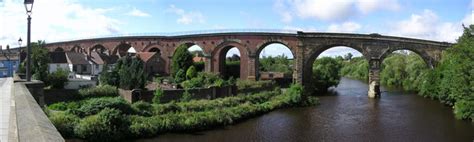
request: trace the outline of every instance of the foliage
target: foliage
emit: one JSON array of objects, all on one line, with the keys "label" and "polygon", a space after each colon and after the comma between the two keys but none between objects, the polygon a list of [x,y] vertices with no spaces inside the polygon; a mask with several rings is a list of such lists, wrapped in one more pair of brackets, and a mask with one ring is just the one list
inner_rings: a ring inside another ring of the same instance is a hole
[{"label": "foliage", "polygon": [[341,68],[341,64],[338,63],[336,59],[329,57],[325,57],[318,59],[314,62],[313,67],[313,72],[312,79],[314,82],[313,84],[316,92],[326,92],[329,87],[333,86],[337,86],[339,83],[341,76],[339,72]]},{"label": "foliage", "polygon": [[191,68],[190,66],[186,72],[186,79],[190,79],[196,77],[197,76],[197,72],[195,67],[193,66],[191,66]]},{"label": "foliage", "polygon": [[239,78],[240,76],[240,61],[238,60],[236,61],[226,61],[225,64],[224,69],[225,67],[224,71],[223,76],[224,74],[224,78],[228,79],[229,78]]},{"label": "foliage", "polygon": [[100,74],[99,77],[99,81],[101,85],[106,85],[119,86],[119,75],[117,71],[118,70],[114,70],[110,71],[108,69],[108,65],[104,65],[104,69],[103,70]]},{"label": "foliage", "polygon": [[79,95],[84,98],[95,97],[110,97],[117,96],[119,95],[118,90],[115,86],[107,85],[100,85],[95,87],[89,88],[84,88],[79,90]]},{"label": "foliage", "polygon": [[146,81],[146,77],[143,66],[143,62],[137,57],[133,58],[129,56],[125,56],[118,60],[117,63],[116,67],[114,68],[114,72],[117,72],[119,77],[119,84],[120,88],[128,90],[135,89],[139,89],[144,88]]},{"label": "foliage", "polygon": [[215,74],[202,72],[198,72],[196,77],[190,79],[182,82],[181,85],[182,87],[186,89],[197,88],[203,88],[201,87],[208,88],[214,86],[220,87],[232,84],[232,81],[226,81],[219,76]]},{"label": "foliage", "polygon": [[261,88],[266,87],[275,86],[275,82],[271,80],[261,80],[257,81],[247,80],[242,80],[238,79],[236,82],[236,85],[239,90],[246,89]]},{"label": "foliage", "polygon": [[161,88],[159,88],[155,90],[153,99],[152,100],[153,103],[157,104],[161,103],[161,97],[163,96],[164,92]]},{"label": "foliage", "polygon": [[180,99],[181,102],[187,102],[191,100],[192,98],[192,94],[188,92],[190,91],[186,90],[185,90]]},{"label": "foliage", "polygon": [[174,82],[176,83],[180,83],[186,80],[185,75],[186,75],[184,70],[183,69],[179,69],[177,73],[175,74],[174,78]]},{"label": "foliage", "polygon": [[106,97],[102,98],[96,98],[85,100],[78,109],[72,111],[72,113],[73,113],[81,117],[92,115],[97,113],[106,108],[113,108],[121,111],[126,114],[131,114],[134,112],[130,105],[123,98],[117,97],[110,98]]},{"label": "foliage", "polygon": [[284,55],[279,55],[275,57],[269,56],[264,56],[263,58],[259,59],[259,70],[265,72],[282,72],[285,74],[292,74],[293,71],[291,67],[292,67],[293,62],[285,55],[283,54]]},{"label": "foliage", "polygon": [[205,62],[194,62],[193,65],[196,69],[197,72],[201,72],[204,71],[205,67]]},{"label": "foliage", "polygon": [[473,107],[474,89],[474,35],[472,34],[474,30],[474,25],[470,25],[469,27],[464,27],[464,34],[457,40],[457,44],[446,50],[440,63],[434,70],[428,72],[420,88],[420,94],[426,97],[434,98],[439,100],[443,103],[450,105],[454,105],[454,113],[457,118],[466,119],[473,119],[472,115],[474,111]]},{"label": "foliage", "polygon": [[412,52],[398,52],[400,53],[395,53],[391,55],[384,60],[382,64],[382,71],[380,72],[380,76],[381,84],[389,86],[402,87],[406,90],[412,91],[416,91],[420,87],[425,75],[429,70],[426,64],[420,56]]},{"label": "foliage", "polygon": [[80,107],[78,103],[76,102],[68,102],[70,103],[62,102],[57,102],[59,103],[55,103],[48,106],[48,109],[54,110],[65,111],[69,109],[76,109]]},{"label": "foliage", "polygon": [[139,115],[146,116],[150,116],[152,113],[152,105],[149,103],[143,101],[139,101],[134,103],[133,102],[132,107],[136,113],[137,112]]},{"label": "foliage", "polygon": [[68,80],[68,76],[69,72],[68,71],[61,68],[58,69],[58,70],[54,72],[49,74],[47,79],[50,84],[51,84],[52,88],[61,89],[63,89],[65,85],[66,85]]},{"label": "foliage", "polygon": [[353,56],[351,53],[347,53],[349,54],[344,55],[344,60],[351,60]]},{"label": "foliage", "polygon": [[80,118],[75,115],[69,113],[63,112],[56,112],[52,114],[51,115],[49,118],[50,119],[52,123],[61,134],[64,137],[69,138],[74,136],[74,129],[75,125],[79,122]]},{"label": "foliage", "polygon": [[[175,77],[176,77],[176,75],[179,71],[180,70],[187,71],[188,68],[192,65],[193,65],[192,55],[188,52],[187,46],[184,44],[182,44],[176,49],[172,58],[171,71],[171,75]],[[182,76],[183,78],[186,76]]]},{"label": "foliage", "polygon": [[[35,79],[43,81],[47,86],[49,85],[48,78],[48,64],[50,63],[50,59],[47,48],[43,48],[45,45],[45,41],[43,41],[39,40],[39,41],[31,43],[31,50],[32,48],[31,55],[31,69],[30,69],[32,76],[33,79]],[[25,68],[27,60],[25,59],[20,65],[20,67],[19,72],[23,73],[27,73]]]},{"label": "foliage", "polygon": [[78,137],[92,141],[117,141],[126,136],[128,130],[129,120],[122,114],[120,110],[105,108],[96,115],[89,116],[80,121],[80,123],[75,127],[75,131]]},{"label": "foliage", "polygon": [[343,66],[340,71],[341,75],[342,76],[343,76],[355,79],[367,81],[368,79],[368,63],[366,59],[362,57],[355,57],[350,60],[351,61],[346,62],[342,62],[342,66]]}]

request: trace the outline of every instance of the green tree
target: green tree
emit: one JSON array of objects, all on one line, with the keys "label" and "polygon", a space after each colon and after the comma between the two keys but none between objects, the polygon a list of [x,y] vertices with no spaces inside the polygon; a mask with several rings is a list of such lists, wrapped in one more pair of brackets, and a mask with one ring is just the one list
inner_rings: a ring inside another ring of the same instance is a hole
[{"label": "green tree", "polygon": [[351,60],[353,56],[351,53],[347,53],[349,54],[344,55],[344,60]]},{"label": "green tree", "polygon": [[[111,85],[117,83],[120,88],[129,90],[131,89],[135,89],[144,88],[146,81],[146,77],[143,66],[143,62],[137,57],[135,57],[125,56],[118,60],[116,66],[112,71],[111,73],[104,73],[104,77],[102,82],[106,84],[110,84]],[[118,81],[114,79],[105,79],[106,77],[110,77],[114,78],[117,77],[118,75]]]},{"label": "green tree", "polygon": [[[50,58],[48,53],[48,49],[44,48],[45,42],[40,40],[37,42],[35,42],[31,43],[32,52],[31,55],[31,70],[32,78],[43,81],[46,84],[44,85],[49,85],[49,83],[47,79],[48,75],[48,65],[50,62]],[[23,66],[27,64],[22,62]],[[26,62],[26,61],[27,60],[23,61]]]},{"label": "green tree", "polygon": [[313,85],[317,92],[326,92],[329,87],[333,86],[337,86],[339,83],[341,75],[339,73],[341,66],[336,60],[336,59],[329,57],[325,57],[318,59],[314,62],[313,67],[313,71],[312,80],[314,81]]},{"label": "green tree", "polygon": [[186,77],[188,80],[193,78],[196,77],[197,73],[196,68],[193,66],[191,66],[191,68],[190,66],[186,72]]},{"label": "green tree", "polygon": [[[187,49],[187,46],[183,44],[176,49],[176,50],[172,58],[171,73],[172,76],[176,76],[177,72],[181,69],[185,71],[193,64],[192,56]],[[183,77],[185,77],[184,75]]]},{"label": "green tree", "polygon": [[50,83],[52,88],[61,89],[66,85],[68,80],[68,76],[69,72],[68,71],[61,68],[58,69],[58,70],[54,72],[49,74],[47,79]]}]

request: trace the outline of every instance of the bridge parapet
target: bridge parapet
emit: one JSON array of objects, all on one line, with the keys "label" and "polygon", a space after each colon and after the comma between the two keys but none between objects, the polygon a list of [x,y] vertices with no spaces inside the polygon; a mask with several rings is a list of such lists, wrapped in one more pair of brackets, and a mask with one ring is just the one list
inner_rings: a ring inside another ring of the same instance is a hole
[{"label": "bridge parapet", "polygon": [[12,92],[12,104],[10,112],[9,140],[12,142],[23,141],[46,142],[58,142],[65,141],[61,135],[45,114],[27,87],[27,85],[31,87],[41,87],[38,89],[42,90],[42,82],[14,82],[14,88]]}]

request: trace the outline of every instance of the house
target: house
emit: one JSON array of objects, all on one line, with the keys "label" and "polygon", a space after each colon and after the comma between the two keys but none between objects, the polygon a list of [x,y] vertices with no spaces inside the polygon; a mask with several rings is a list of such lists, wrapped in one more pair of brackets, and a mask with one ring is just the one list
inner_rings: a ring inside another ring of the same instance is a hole
[{"label": "house", "polygon": [[198,54],[200,53],[196,52],[195,55],[192,60],[194,61],[192,62],[205,62],[206,60],[206,58]]},{"label": "house", "polygon": [[110,55],[110,56],[103,53],[95,52],[91,52],[90,56],[88,58],[92,63],[92,75],[99,75],[103,70],[105,65],[107,65],[108,69],[112,69],[114,64],[117,62],[118,58],[118,56],[116,55]]},{"label": "house", "polygon": [[7,50],[1,50],[1,46],[0,48],[0,78],[5,77],[12,77],[14,73],[18,70],[20,62],[19,59],[19,55],[20,54],[16,53],[11,52],[7,47]]},{"label": "house", "polygon": [[69,65],[70,68],[72,68],[72,72],[82,75],[90,75],[92,72],[91,65],[92,63],[88,61],[86,55],[82,54],[83,53],[71,52],[64,52],[66,53],[67,61]]},{"label": "house", "polygon": [[69,71],[73,71],[72,70],[69,65],[65,52],[50,52],[48,53],[51,60],[51,61],[48,66],[48,71],[49,73],[56,72],[58,69],[62,68],[61,69]]},{"label": "house", "polygon": [[153,75],[159,73],[161,74],[164,73],[164,68],[165,64],[163,60],[161,60],[161,57],[159,53],[155,52],[137,52],[136,55],[136,57],[140,58],[144,63],[144,71],[149,75]]}]

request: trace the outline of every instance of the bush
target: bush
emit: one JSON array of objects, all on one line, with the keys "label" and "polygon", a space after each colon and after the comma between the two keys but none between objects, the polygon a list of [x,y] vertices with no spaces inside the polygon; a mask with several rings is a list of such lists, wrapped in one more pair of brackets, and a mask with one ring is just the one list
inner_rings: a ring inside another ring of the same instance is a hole
[{"label": "bush", "polygon": [[81,119],[75,115],[63,112],[53,112],[49,118],[58,131],[60,132],[63,137],[68,138],[74,137],[74,128],[79,121]]},{"label": "bush", "polygon": [[[187,45],[183,44],[176,48],[172,58],[171,71],[171,75],[175,77],[177,76],[176,74],[180,71],[178,70],[183,70],[183,72],[187,71],[187,70],[193,63],[192,56],[188,51]],[[183,76],[179,76],[183,78],[185,77],[185,73],[183,73]]]},{"label": "bush", "polygon": [[48,109],[60,111],[65,111],[69,109],[76,109],[80,107],[80,104],[76,102],[67,102],[69,103],[63,102],[57,102],[59,103],[55,103],[48,106]]},{"label": "bush", "polygon": [[151,104],[147,103],[148,102],[139,101],[134,103],[133,102],[132,107],[136,113],[137,112],[139,115],[146,116],[150,116],[152,113],[152,108]]},{"label": "bush", "polygon": [[127,128],[130,123],[124,115],[123,116],[119,110],[106,108],[96,115],[89,116],[80,121],[80,123],[76,126],[75,131],[78,137],[92,141],[118,141],[127,136]]},{"label": "bush", "polygon": [[454,108],[454,113],[456,118],[461,119],[471,119],[472,122],[474,122],[474,99],[470,99],[472,100],[461,100],[456,102],[453,108]]},{"label": "bush", "polygon": [[79,91],[79,95],[85,98],[96,97],[104,97],[117,96],[119,95],[117,87],[116,87],[109,85],[100,85],[92,88],[88,88],[80,89]]},{"label": "bush", "polygon": [[191,68],[190,66],[186,72],[186,78],[189,79],[196,77],[197,73],[196,68],[193,66],[191,66]]},{"label": "bush", "polygon": [[131,114],[134,112],[129,103],[128,103],[123,99],[120,97],[115,97],[113,98],[95,98],[87,100],[85,100],[82,104],[82,106],[73,112],[77,115],[82,117],[92,115],[97,113],[106,108],[113,108],[121,111],[126,114]]},{"label": "bush", "polygon": [[192,98],[192,94],[187,91],[189,90],[185,90],[185,91],[182,95],[181,99],[179,100],[182,102],[187,102],[191,100]]},{"label": "bush", "polygon": [[154,93],[154,96],[152,100],[153,103],[157,104],[161,103],[161,98],[164,94],[164,92],[161,88],[157,88]]},{"label": "bush", "polygon": [[143,66],[143,61],[138,58],[139,57],[134,58],[127,56],[118,60],[117,63],[116,67],[113,72],[117,72],[119,76],[119,87],[123,89],[129,90],[134,89],[139,89],[144,88],[146,81],[146,75]]},{"label": "bush", "polygon": [[66,85],[68,80],[68,76],[69,72],[66,70],[61,69],[63,68],[59,68],[56,72],[50,73],[48,76],[48,81],[52,88],[59,89],[63,89],[65,85]]},{"label": "bush", "polygon": [[179,69],[175,75],[174,78],[174,82],[176,83],[180,83],[186,80],[185,75],[186,75],[183,69]]}]

